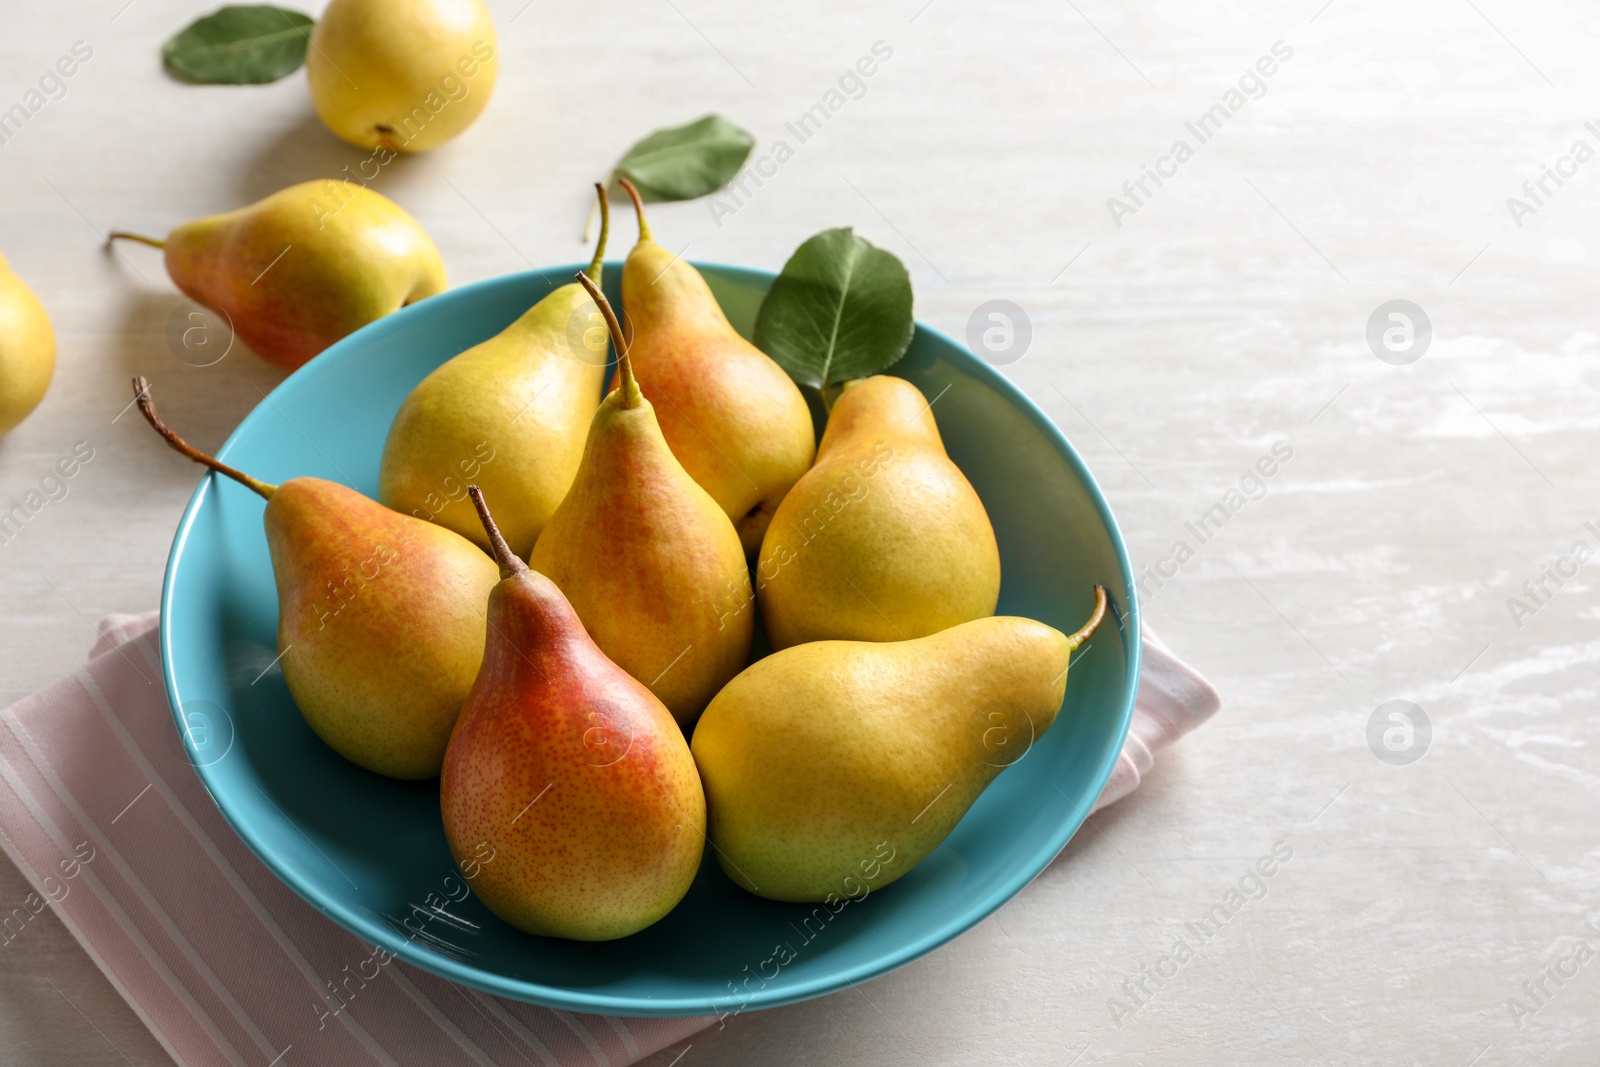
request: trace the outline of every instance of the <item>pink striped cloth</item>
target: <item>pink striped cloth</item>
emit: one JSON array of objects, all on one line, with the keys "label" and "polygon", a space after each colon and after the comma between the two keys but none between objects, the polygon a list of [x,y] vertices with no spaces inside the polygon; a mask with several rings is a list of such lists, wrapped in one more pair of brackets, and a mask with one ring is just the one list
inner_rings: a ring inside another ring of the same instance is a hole
[{"label": "pink striped cloth", "polygon": [[[181,1067],[308,1065],[420,1067],[469,1062],[489,1067],[629,1065],[708,1026],[710,1018],[642,1019],[568,1013],[486,995],[418,970],[362,943],[297,897],[263,866],[230,830],[187,761],[173,724],[161,682],[155,614],[108,617],[87,666],[0,713],[0,845],[35,887],[23,908],[0,918],[0,939],[9,940],[47,903]],[[1146,631],[1138,707],[1124,750],[1097,808],[1135,790],[1157,752],[1211,716],[1220,705],[1215,690]]]}]

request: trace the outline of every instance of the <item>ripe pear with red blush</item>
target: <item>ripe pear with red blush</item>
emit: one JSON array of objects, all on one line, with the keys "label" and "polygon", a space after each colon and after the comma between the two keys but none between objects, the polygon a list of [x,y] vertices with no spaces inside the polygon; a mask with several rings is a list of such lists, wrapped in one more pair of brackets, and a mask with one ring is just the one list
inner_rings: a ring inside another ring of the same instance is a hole
[{"label": "ripe pear with red blush", "polygon": [[136,400],[147,421],[181,454],[245,485],[267,500],[263,518],[279,600],[278,663],[291,696],[312,729],[341,756],[372,771],[403,780],[438,776],[450,734],[483,658],[485,603],[498,569],[482,550],[450,530],[391,510],[345,486],[315,477],[299,477],[271,486],[191,447],[164,424],[151,401],[148,381],[134,379]]},{"label": "ripe pear with red blush", "polygon": [[496,860],[480,866],[472,888],[490,910],[511,925],[529,933],[589,941],[623,938],[660,920],[685,896],[700,865],[707,817],[702,786],[686,741],[666,707],[641,684],[604,655],[556,584],[515,557],[498,531],[477,486],[468,489],[478,509],[502,577],[489,596],[486,647],[482,666],[449,743],[441,781],[441,810],[450,851],[464,867],[488,847]]},{"label": "ripe pear with red blush", "polygon": [[639,193],[628,180],[620,180],[636,205],[640,236],[625,262],[622,279],[622,303],[633,335],[631,353],[635,373],[649,387],[663,435],[684,469],[710,494],[734,525],[747,555],[755,555],[773,515],[786,493],[810,467],[815,453],[815,428],[805,399],[787,372],[733,329],[700,272],[653,240]]},{"label": "ripe pear with red blush", "polygon": [[385,196],[347,180],[298,183],[243,208],[181,224],[163,240],[117,231],[109,239],[128,239],[163,249],[167,272],[180,291],[199,303],[224,315],[236,335],[269,363],[292,372],[339,339],[387,314],[446,289],[445,268],[434,242],[411,215]]},{"label": "ripe pear with red blush", "polygon": [[744,550],[732,524],[713,498],[692,479],[665,440],[655,407],[641,389],[655,390],[654,381],[636,382],[631,367],[631,355],[610,305],[591,280],[578,274],[608,323],[619,354],[620,384],[602,403],[592,422],[578,474],[535,545],[528,563],[560,586],[600,649],[648,688],[688,727],[722,686],[746,665],[752,639],[755,611]]}]

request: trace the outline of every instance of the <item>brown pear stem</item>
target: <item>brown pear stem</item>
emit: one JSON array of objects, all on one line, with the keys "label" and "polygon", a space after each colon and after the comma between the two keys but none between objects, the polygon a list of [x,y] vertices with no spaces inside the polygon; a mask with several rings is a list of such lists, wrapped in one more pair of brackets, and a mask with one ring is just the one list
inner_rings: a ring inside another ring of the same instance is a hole
[{"label": "brown pear stem", "polygon": [[636,187],[627,178],[623,177],[618,179],[620,185],[629,195],[635,207],[638,224],[640,241],[653,239],[649,225],[646,218],[642,199]]},{"label": "brown pear stem", "polygon": [[167,426],[157,412],[150,397],[150,384],[144,377],[135,377],[133,381],[135,401],[146,420],[167,442],[173,449],[190,459],[239,482],[269,500],[278,487],[256,479],[191,446]]},{"label": "brown pear stem", "polygon": [[575,276],[588,292],[605,318],[612,341],[618,353],[618,363],[622,395],[621,404],[624,409],[639,408],[643,398],[632,369],[628,348],[620,323],[606,297],[597,285],[582,271]]},{"label": "brown pear stem", "polygon": [[468,493],[477,511],[491,544],[492,555],[500,567],[502,579],[507,579],[528,573],[529,568],[508,546],[491,515],[482,492],[478,486],[472,484],[468,489]]},{"label": "brown pear stem", "polygon": [[1102,585],[1096,584],[1095,588],[1096,602],[1095,608],[1089,620],[1077,631],[1067,638],[1069,651],[1077,649],[1098,627],[1106,614],[1108,604],[1106,588]]},{"label": "brown pear stem", "polygon": [[598,201],[598,207],[601,221],[597,247],[587,273],[598,282],[602,278],[603,264],[609,233],[609,209],[608,198],[603,184],[596,181],[595,185]]},{"label": "brown pear stem", "polygon": [[107,243],[119,239],[131,240],[159,249],[165,249],[165,241],[137,234],[121,231],[112,231],[107,234]]}]

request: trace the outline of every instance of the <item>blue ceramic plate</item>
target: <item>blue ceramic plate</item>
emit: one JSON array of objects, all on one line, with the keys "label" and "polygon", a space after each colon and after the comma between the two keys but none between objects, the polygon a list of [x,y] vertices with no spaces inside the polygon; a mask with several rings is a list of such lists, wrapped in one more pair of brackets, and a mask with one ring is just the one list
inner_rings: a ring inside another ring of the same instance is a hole
[{"label": "blue ceramic plate", "polygon": [[[258,496],[218,476],[204,478],[182,518],[170,556],[162,602],[161,639],[166,688],[192,761],[229,822],[260,859],[297,893],[350,932],[419,967],[487,992],[564,1009],[630,1015],[703,1015],[771,1007],[830,993],[904,965],[976,925],[1035,878],[1075,833],[1110,774],[1130,721],[1138,675],[1137,609],[1126,551],[1107,504],[1080,458],[1047,417],[1002,376],[950,339],[919,325],[909,353],[894,369],[930,397],[948,450],[981,495],[997,533],[1004,571],[1000,613],[1030,616],[1070,633],[1091,613],[1093,583],[1106,584],[1119,617],[1105,626],[1072,669],[1064,710],[1051,730],[991,785],[943,845],[908,875],[835,913],[760,899],[737,888],[708,856],[689,894],[667,918],[635,936],[609,943],[579,943],[528,936],[500,922],[473,897],[451,908],[472,926],[410,920],[457,875],[441,826],[436,783],[401,783],[347,763],[318,740],[298,713],[274,663],[277,606]],[[268,482],[314,474],[375,494],[381,450],[392,415],[415,384],[444,360],[498,332],[552,288],[572,279],[578,264],[472,284],[406,308],[347,337],[290,377],[244,420],[218,455]],[[771,273],[705,264],[702,268],[733,324],[748,335]],[[609,296],[617,301],[615,264],[608,266]]]}]

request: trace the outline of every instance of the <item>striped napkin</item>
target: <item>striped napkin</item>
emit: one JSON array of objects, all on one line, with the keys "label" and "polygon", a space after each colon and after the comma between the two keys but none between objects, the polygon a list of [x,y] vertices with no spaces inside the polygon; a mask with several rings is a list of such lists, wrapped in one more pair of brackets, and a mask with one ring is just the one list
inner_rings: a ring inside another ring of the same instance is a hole
[{"label": "striped napkin", "polygon": [[[12,939],[47,902],[180,1067],[311,1065],[417,1067],[471,1062],[485,1067],[629,1065],[711,1024],[712,1018],[618,1018],[553,1010],[487,995],[416,969],[356,939],[292,893],[233,834],[188,763],[164,696],[154,614],[107,617],[87,666],[0,713],[0,846],[31,882],[35,893],[10,915],[0,916],[0,943]],[[1097,808],[1134,791],[1158,751],[1210,717],[1220,705],[1214,689],[1145,630],[1139,701],[1127,742]]]}]

